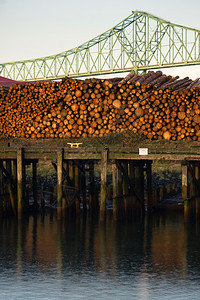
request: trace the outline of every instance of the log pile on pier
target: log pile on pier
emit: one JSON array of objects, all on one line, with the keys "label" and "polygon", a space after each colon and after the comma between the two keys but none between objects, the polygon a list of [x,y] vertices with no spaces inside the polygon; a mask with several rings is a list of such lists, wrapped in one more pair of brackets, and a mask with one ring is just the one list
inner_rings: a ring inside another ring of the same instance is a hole
[{"label": "log pile on pier", "polygon": [[58,82],[52,82],[48,81],[44,82],[17,84],[8,88],[0,87],[0,137],[44,138],[64,138],[69,137],[76,138],[89,136],[96,137],[100,137],[107,134],[120,132],[128,129],[136,133],[144,135],[149,139],[194,140],[200,140],[200,83],[199,78],[193,81],[187,77],[183,79],[165,75],[160,71],[155,72],[151,71],[141,76],[132,71],[124,78],[100,79],[95,78],[82,80],[65,78]]}]

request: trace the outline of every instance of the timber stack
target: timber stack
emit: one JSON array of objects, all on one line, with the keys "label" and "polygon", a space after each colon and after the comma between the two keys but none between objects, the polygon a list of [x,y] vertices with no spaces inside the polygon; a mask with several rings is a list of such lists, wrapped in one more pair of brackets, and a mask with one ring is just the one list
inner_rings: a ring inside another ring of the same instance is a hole
[{"label": "timber stack", "polygon": [[0,137],[44,138],[62,138],[71,137],[76,138],[89,136],[96,137],[100,137],[107,134],[120,132],[128,129],[136,133],[140,133],[150,139],[193,140],[200,140],[200,79],[192,80],[187,77],[183,79],[165,75],[160,71],[155,72],[151,71],[141,76],[132,71],[124,78],[100,79],[95,78],[82,80],[66,78],[58,82],[42,82],[18,84],[12,86],[8,88],[0,87]]}]

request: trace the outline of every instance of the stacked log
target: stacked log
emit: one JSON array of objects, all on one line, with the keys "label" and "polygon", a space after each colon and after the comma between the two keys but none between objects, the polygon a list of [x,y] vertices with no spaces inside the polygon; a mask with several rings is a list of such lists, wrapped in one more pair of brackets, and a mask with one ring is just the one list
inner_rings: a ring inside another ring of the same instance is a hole
[{"label": "stacked log", "polygon": [[66,78],[58,82],[42,82],[19,84],[11,86],[7,92],[0,86],[0,136],[5,137],[46,138],[62,138],[71,137],[76,138],[89,136],[98,137],[112,133],[116,133],[128,129],[146,136],[150,139],[193,140],[200,140],[200,83],[199,79],[193,81],[187,77],[183,79],[165,75],[160,71],[155,72],[151,71],[141,77],[133,71],[123,79],[119,78],[107,79],[91,79],[81,80]]}]

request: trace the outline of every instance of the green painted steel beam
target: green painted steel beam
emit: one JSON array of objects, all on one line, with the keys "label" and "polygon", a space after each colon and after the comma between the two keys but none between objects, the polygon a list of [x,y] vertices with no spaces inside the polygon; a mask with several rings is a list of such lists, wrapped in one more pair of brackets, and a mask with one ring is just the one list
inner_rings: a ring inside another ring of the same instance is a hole
[{"label": "green painted steel beam", "polygon": [[162,68],[195,65],[200,64],[200,30],[187,27],[172,23],[147,13],[139,11],[134,11],[131,15],[109,30],[100,35],[77,47],[60,53],[55,55],[34,59],[4,63],[0,63],[0,75],[9,78],[16,80],[26,81],[48,79],[59,79],[66,76],[73,77],[93,76],[98,75],[125,72],[132,70],[141,71],[146,71],[150,69],[158,69]]}]

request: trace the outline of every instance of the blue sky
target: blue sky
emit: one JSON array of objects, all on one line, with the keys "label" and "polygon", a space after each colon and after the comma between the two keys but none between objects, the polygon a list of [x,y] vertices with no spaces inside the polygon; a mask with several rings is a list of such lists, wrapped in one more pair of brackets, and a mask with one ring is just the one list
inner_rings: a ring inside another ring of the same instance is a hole
[{"label": "blue sky", "polygon": [[[1,32],[0,55],[0,63],[11,61],[40,57],[55,54],[77,46],[111,28],[129,15],[134,10],[140,10],[145,11],[174,23],[200,29],[200,19],[199,15],[200,9],[200,0],[141,0],[57,0],[0,0],[0,24]],[[190,68],[191,77],[200,77],[200,67]],[[174,74],[184,75],[184,68],[169,71]]]}]

